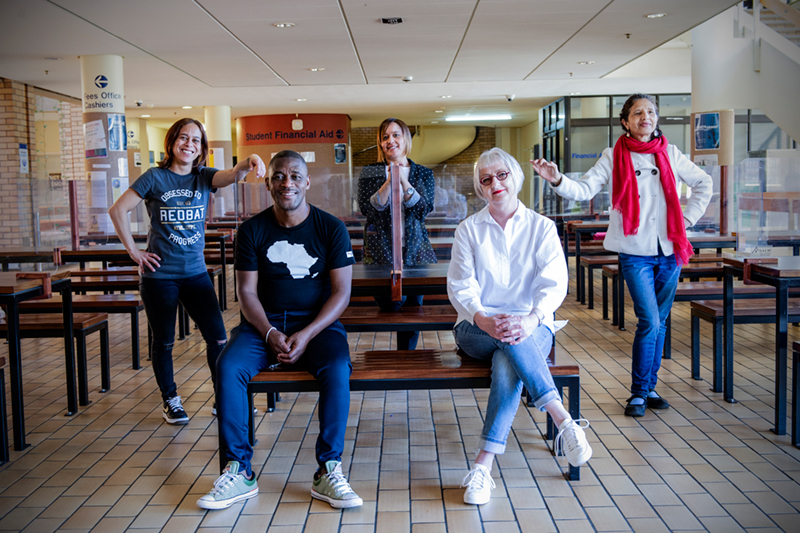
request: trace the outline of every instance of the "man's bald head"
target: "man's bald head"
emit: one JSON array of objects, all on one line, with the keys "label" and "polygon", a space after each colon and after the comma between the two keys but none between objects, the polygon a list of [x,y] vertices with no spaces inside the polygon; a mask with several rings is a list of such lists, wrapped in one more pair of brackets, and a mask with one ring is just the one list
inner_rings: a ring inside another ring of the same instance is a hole
[{"label": "man's bald head", "polygon": [[308,171],[306,162],[300,154],[294,151],[290,150],[283,150],[274,155],[270,161],[268,169],[268,175],[270,175],[277,161],[285,159],[293,160],[301,163],[306,175],[307,175]]}]

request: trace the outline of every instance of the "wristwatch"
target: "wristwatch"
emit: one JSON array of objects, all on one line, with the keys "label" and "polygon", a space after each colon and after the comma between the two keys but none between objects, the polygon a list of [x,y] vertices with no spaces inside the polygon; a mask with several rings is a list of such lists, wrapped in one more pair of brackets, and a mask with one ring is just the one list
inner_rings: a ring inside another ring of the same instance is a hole
[{"label": "wristwatch", "polygon": [[410,186],[405,192],[405,194],[407,194],[412,197],[415,191],[415,190],[413,186]]}]

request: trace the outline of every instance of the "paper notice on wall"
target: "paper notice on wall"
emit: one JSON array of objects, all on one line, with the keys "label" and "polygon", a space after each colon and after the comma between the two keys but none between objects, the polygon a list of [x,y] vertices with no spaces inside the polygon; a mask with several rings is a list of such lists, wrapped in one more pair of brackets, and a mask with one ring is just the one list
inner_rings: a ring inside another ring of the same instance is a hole
[{"label": "paper notice on wall", "polygon": [[20,174],[27,174],[29,171],[29,164],[28,149],[27,144],[19,144],[19,157],[20,165],[19,170]]},{"label": "paper notice on wall", "polygon": [[114,151],[123,151],[127,150],[127,141],[125,115],[119,114],[110,114],[107,116],[108,126],[109,150]]},{"label": "paper notice on wall", "polygon": [[91,187],[90,207],[97,208],[108,208],[107,189],[107,173],[103,171],[89,172]]},{"label": "paper notice on wall", "polygon": [[696,155],[693,162],[699,166],[718,166],[718,154],[705,154],[703,155]]},{"label": "paper notice on wall", "polygon": [[138,152],[134,152],[133,156],[134,160],[134,166],[137,167],[142,167],[142,159],[141,152],[136,151]]},{"label": "paper notice on wall", "polygon": [[84,131],[85,153],[87,159],[96,158],[107,157],[108,153],[106,143],[105,130],[102,119],[83,124]]},{"label": "paper notice on wall", "polygon": [[129,186],[129,182],[128,178],[113,178],[112,181],[112,201],[116,202],[123,193],[127,190]]},{"label": "paper notice on wall", "polygon": [[311,163],[315,162],[315,152],[311,151],[312,152],[300,152],[301,156],[302,156],[306,163]]},{"label": "paper notice on wall", "polygon": [[224,148],[220,147],[210,147],[209,150],[208,162],[208,166],[216,169],[221,170],[225,169],[225,161]]},{"label": "paper notice on wall", "polygon": [[118,166],[118,173],[120,177],[129,177],[128,168],[128,164],[127,157],[121,157],[117,160]]}]

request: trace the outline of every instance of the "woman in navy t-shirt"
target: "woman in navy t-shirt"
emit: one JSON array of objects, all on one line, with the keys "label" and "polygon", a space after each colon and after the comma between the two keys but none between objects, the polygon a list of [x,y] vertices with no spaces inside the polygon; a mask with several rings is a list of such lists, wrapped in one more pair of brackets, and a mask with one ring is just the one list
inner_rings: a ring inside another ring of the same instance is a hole
[{"label": "woman in navy t-shirt", "polygon": [[[207,345],[208,364],[214,382],[217,357],[227,342],[226,332],[213,285],[207,273],[203,252],[205,244],[205,213],[210,193],[243,178],[254,169],[259,177],[265,176],[266,170],[260,157],[252,154],[231,169],[221,170],[202,166],[208,154],[208,143],[202,123],[185,117],[172,125],[165,138],[165,159],[139,177],[108,210],[118,235],[133,261],[140,266],[140,291],[153,337],[151,351],[152,365],[163,400],[163,416],[169,424],[187,423],[189,419],[183,408],[174,379],[172,357],[178,301],[182,304],[197,325]],[[138,250],[131,234],[128,215],[144,199],[150,222],[147,250]]]}]

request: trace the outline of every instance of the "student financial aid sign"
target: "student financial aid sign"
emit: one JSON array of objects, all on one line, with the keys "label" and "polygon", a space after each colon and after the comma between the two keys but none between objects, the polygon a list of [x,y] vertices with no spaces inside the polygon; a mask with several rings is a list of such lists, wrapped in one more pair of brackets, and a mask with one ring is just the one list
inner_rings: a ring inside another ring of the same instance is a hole
[{"label": "student financial aid sign", "polygon": [[241,117],[237,121],[237,141],[240,146],[255,145],[297,144],[302,143],[312,144],[325,143],[335,144],[347,142],[349,123],[349,116],[342,114],[287,114],[283,115],[268,115]]}]

